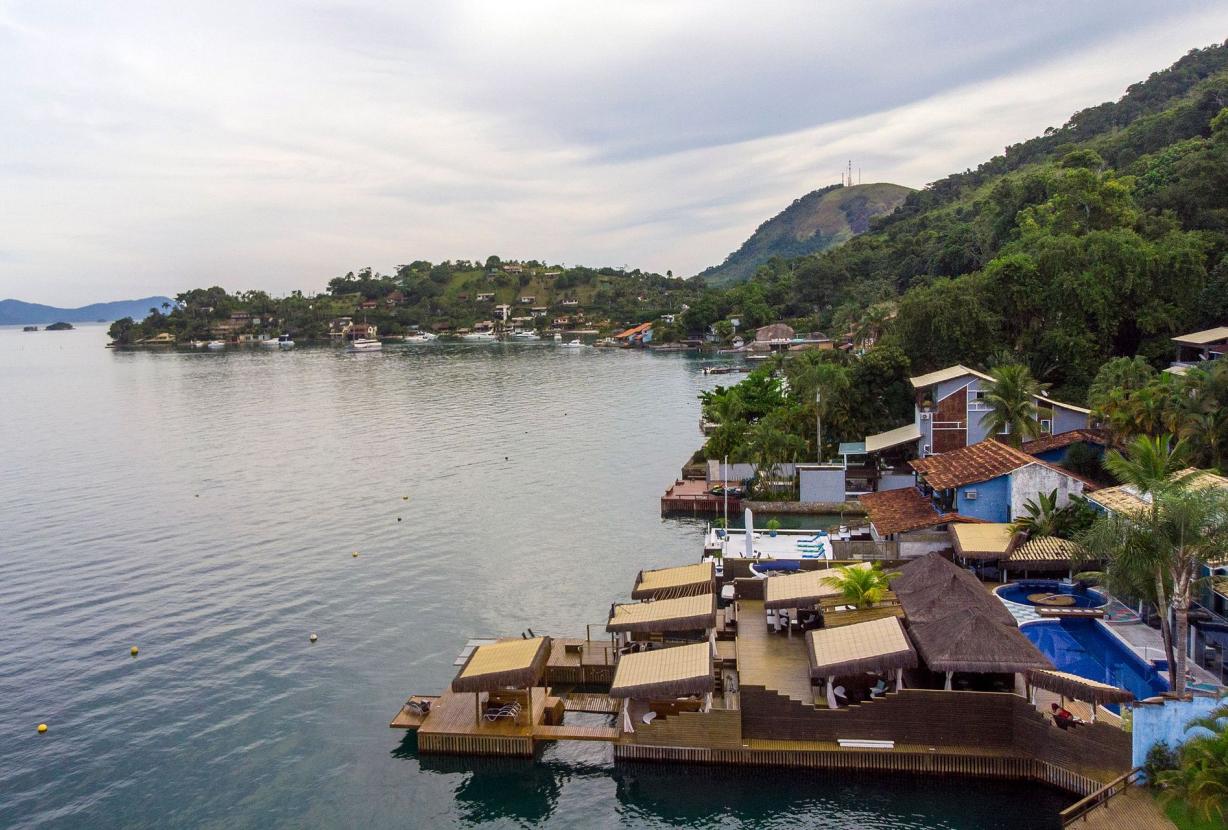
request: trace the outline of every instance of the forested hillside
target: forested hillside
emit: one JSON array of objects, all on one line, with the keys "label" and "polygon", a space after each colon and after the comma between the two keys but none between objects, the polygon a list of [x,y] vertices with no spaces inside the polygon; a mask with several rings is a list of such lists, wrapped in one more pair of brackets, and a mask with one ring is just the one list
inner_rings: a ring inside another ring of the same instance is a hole
[{"label": "forested hillside", "polygon": [[813,191],[798,199],[780,213],[760,225],[752,235],[720,265],[707,268],[698,275],[706,284],[715,286],[728,285],[751,279],[758,267],[773,257],[790,258],[821,252],[868,230],[873,219],[893,212],[912,190],[889,182],[847,186],[835,185]]},{"label": "forested hillside", "polygon": [[875,222],[872,231],[822,254],[766,263],[749,284],[703,297],[688,322],[701,325],[764,302],[775,315],[830,328],[838,335],[864,327],[867,314],[886,327],[885,342],[901,346],[917,372],[956,362],[985,365],[1000,350],[1020,354],[1059,397],[1082,401],[1099,365],[1112,356],[1142,354],[1158,366],[1170,355],[1170,335],[1228,321],[1228,47],[1219,45],[1192,51],[1170,67],[1129,88],[1122,99],[1079,111],[1063,126],[1010,148],[976,169],[952,175],[908,196],[898,211]]}]

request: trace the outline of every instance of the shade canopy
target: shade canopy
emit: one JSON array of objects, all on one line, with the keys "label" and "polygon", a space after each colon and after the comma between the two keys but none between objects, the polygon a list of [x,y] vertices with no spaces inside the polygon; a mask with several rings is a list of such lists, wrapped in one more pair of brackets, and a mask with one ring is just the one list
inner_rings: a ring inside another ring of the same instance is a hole
[{"label": "shade canopy", "polygon": [[1056,563],[1065,565],[1073,561],[1087,558],[1087,552],[1077,542],[1050,536],[1043,536],[1031,539],[1013,550],[1007,558],[1010,565]]},{"label": "shade canopy", "polygon": [[871,608],[834,611],[825,611],[823,617],[823,624],[824,628],[830,629],[857,624],[889,617],[902,619],[905,615],[902,607],[898,605],[877,605]]},{"label": "shade canopy", "polygon": [[632,594],[632,599],[657,599],[697,594],[714,593],[714,567],[711,561],[684,566],[652,570],[643,570],[639,572]]},{"label": "shade canopy", "polygon": [[[785,575],[768,577],[764,589],[764,607],[768,609],[809,607],[818,604],[821,600],[840,596],[841,590],[825,581],[839,573],[834,567],[812,571],[804,571]],[[868,562],[862,562],[848,567],[860,569],[869,569],[873,565]]]},{"label": "shade canopy", "polygon": [[1010,524],[1002,523],[978,523],[974,524],[953,524],[949,529],[956,552],[965,559],[1003,559],[1010,553],[1016,541]]},{"label": "shade canopy", "polygon": [[1033,670],[1028,673],[1028,680],[1033,686],[1075,699],[1101,705],[1132,702],[1135,698],[1134,694],[1126,690],[1076,675],[1054,670]]},{"label": "shade canopy", "polygon": [[698,643],[626,655],[619,659],[609,695],[617,698],[656,699],[709,693],[715,689],[711,648],[709,642]]},{"label": "shade canopy", "polygon": [[479,646],[474,650],[461,668],[451,685],[453,692],[472,692],[491,691],[507,687],[528,688],[536,685],[545,669],[550,653],[550,637],[537,637],[532,639],[509,640]]},{"label": "shade canopy", "polygon": [[1034,669],[1053,669],[1052,664],[1019,629],[1016,622],[1002,603],[973,576],[935,552],[912,561],[901,568],[902,575],[893,586],[906,615],[908,634],[920,657],[931,670],[949,672],[1000,673],[1025,672]]},{"label": "shade canopy", "polygon": [[919,426],[915,423],[911,423],[904,426],[865,437],[864,448],[867,453],[877,452],[904,444],[914,443],[920,440],[922,436]]},{"label": "shade canopy", "polygon": [[684,597],[643,602],[613,605],[607,624],[607,632],[657,633],[702,630],[715,627],[716,605],[716,595],[710,593]]},{"label": "shade canopy", "polygon": [[897,669],[912,668],[917,665],[917,656],[899,620],[894,617],[886,617],[881,619],[830,629],[807,631],[806,640],[810,663],[811,676],[815,678],[847,676],[869,672],[887,672]]}]

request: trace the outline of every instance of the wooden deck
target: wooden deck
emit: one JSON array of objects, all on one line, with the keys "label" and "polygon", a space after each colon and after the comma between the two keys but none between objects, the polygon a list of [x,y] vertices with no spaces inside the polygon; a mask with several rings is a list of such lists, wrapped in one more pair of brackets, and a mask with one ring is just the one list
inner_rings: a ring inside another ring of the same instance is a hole
[{"label": "wooden deck", "polygon": [[1176,830],[1175,825],[1167,819],[1151,794],[1143,787],[1131,786],[1126,790],[1067,826],[1084,830]]},{"label": "wooden deck", "polygon": [[760,686],[772,690],[801,703],[815,704],[815,696],[810,682],[809,663],[804,637],[796,635],[792,637],[767,631],[763,601],[753,600],[740,600],[738,615],[739,623],[736,642],[736,650],[740,686]]},{"label": "wooden deck", "polygon": [[603,694],[573,693],[564,698],[564,706],[566,711],[602,714],[618,714],[621,710],[621,701]]},{"label": "wooden deck", "polygon": [[408,706],[409,702],[429,703],[432,707],[439,698],[438,696],[412,695],[390,724],[390,728],[413,729],[418,729],[428,716],[409,710]]},{"label": "wooden deck", "polygon": [[[721,514],[726,505],[725,496],[708,493],[710,486],[706,480],[682,479],[676,481],[661,498],[661,515],[679,513],[706,514]],[[741,498],[730,496],[727,503],[730,513],[738,513],[741,509]],[[741,482],[730,482],[730,486],[739,486]]]},{"label": "wooden deck", "polygon": [[572,740],[614,742],[619,738],[619,730],[614,727],[591,726],[583,725],[539,725],[533,729],[533,737],[537,740],[549,741]]}]

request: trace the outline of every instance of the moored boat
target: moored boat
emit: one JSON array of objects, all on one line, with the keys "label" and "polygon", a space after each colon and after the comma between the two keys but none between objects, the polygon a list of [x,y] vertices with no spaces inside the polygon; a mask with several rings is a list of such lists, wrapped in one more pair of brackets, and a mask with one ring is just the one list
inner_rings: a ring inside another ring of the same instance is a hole
[{"label": "moored boat", "polygon": [[216,351],[224,349],[226,345],[224,341],[218,340],[212,340],[207,343],[206,346],[209,350],[212,350]]},{"label": "moored boat", "polygon": [[372,338],[356,338],[347,344],[347,351],[354,352],[370,352],[382,350],[382,341]]},{"label": "moored boat", "polygon": [[433,333],[420,331],[406,335],[402,340],[407,343],[427,343],[436,341],[439,336]]},{"label": "moored boat", "polygon": [[497,341],[497,337],[493,331],[474,331],[462,335],[462,339],[467,342],[493,342]]}]

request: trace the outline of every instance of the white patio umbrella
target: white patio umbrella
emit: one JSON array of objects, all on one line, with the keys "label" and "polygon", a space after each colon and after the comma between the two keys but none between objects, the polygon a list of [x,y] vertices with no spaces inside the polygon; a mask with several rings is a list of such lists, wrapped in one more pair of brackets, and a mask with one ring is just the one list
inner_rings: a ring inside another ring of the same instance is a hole
[{"label": "white patio umbrella", "polygon": [[753,536],[754,532],[753,521],[753,515],[750,508],[745,508],[745,558],[754,558],[753,543]]}]

